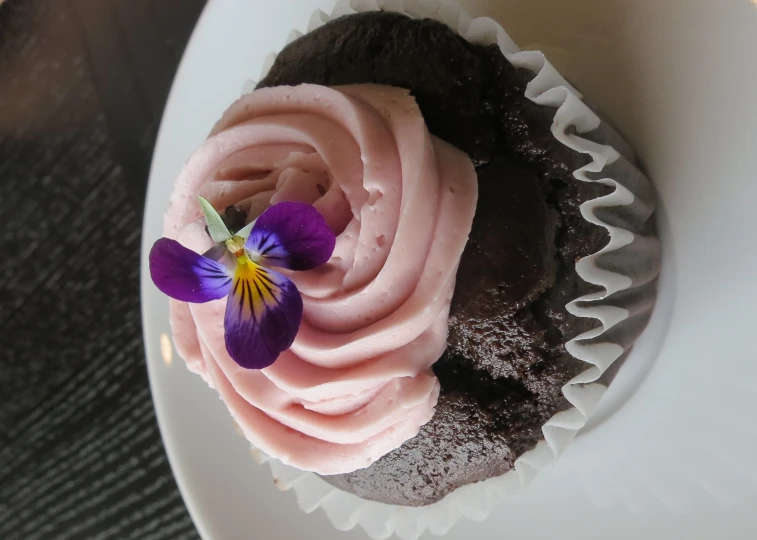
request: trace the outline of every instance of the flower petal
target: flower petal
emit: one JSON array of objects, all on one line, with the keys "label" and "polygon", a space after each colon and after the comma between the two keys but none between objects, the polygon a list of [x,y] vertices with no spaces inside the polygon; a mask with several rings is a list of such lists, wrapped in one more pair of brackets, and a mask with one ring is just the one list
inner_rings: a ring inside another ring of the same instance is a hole
[{"label": "flower petal", "polygon": [[201,255],[206,258],[210,259],[214,261],[220,262],[229,252],[225,244],[221,243],[215,245]]},{"label": "flower petal", "polygon": [[265,265],[276,266],[294,270],[307,270],[315,268],[327,262],[333,253],[336,237],[319,212],[309,204],[290,202],[283,202],[270,207],[257,219],[246,244],[253,260]]},{"label": "flower petal", "polygon": [[237,268],[228,300],[224,323],[226,348],[233,360],[242,367],[250,369],[262,369],[272,364],[280,354],[291,346],[298,331],[302,319],[303,305],[301,296],[295,285],[289,279],[277,272],[262,267],[250,261],[241,261]]},{"label": "flower petal", "polygon": [[226,267],[222,264],[198,254],[172,239],[160,238],[152,247],[149,257],[149,264],[152,280],[161,291],[170,297],[182,301],[196,303],[202,303],[221,298],[227,295],[230,289],[232,280]]}]

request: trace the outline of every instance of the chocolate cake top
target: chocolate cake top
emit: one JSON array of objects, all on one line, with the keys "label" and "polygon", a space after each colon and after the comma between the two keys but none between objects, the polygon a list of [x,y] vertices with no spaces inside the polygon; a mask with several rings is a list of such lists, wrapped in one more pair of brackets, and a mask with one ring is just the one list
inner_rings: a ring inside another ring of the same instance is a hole
[{"label": "chocolate cake top", "polygon": [[569,407],[561,392],[562,386],[587,367],[566,352],[565,343],[597,322],[573,317],[564,310],[568,302],[595,289],[577,276],[574,262],[601,249],[608,240],[606,231],[587,222],[580,214],[579,204],[607,193],[605,187],[578,181],[571,174],[588,160],[559,143],[550,132],[554,111],[540,107],[523,96],[532,74],[512,67],[496,46],[472,45],[441,23],[381,11],[341,17],[291,43],[280,54],[259,87],[311,83],[329,86],[360,83],[374,83],[408,88],[416,99],[431,133],[467,152],[476,167],[479,184],[479,200],[469,241],[461,259],[450,315],[448,349],[433,368],[441,383],[441,395],[434,418],[416,436],[366,469],[325,479],[334,485],[367,499],[402,505],[424,505],[437,501],[457,487],[508,472],[517,458],[542,439],[541,427],[554,414]]}]

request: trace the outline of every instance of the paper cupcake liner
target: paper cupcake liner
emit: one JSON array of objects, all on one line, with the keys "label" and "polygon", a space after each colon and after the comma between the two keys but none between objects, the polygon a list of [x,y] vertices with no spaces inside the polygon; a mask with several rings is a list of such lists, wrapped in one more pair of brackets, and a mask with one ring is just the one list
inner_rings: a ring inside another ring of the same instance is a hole
[{"label": "paper cupcake liner", "polygon": [[[520,50],[501,26],[490,18],[473,19],[453,0],[340,0],[329,15],[318,10],[312,15],[307,31],[312,31],[335,18],[353,13],[380,10],[402,13],[414,18],[430,18],[442,22],[472,43],[484,45],[497,44],[509,63],[535,74],[526,89],[526,97],[535,103],[555,110],[552,131],[556,139],[573,150],[590,155],[593,161],[573,173],[578,181],[602,183],[614,189],[610,194],[584,203],[580,208],[583,218],[609,231],[610,241],[602,250],[579,261],[576,265],[578,275],[587,282],[600,286],[604,290],[573,300],[565,307],[574,316],[599,320],[598,326],[568,342],[565,347],[572,356],[587,363],[587,369],[564,386],[561,391],[573,408],[555,414],[543,427],[543,440],[516,461],[513,470],[501,476],[459,488],[437,503],[423,507],[403,507],[368,501],[333,487],[316,475],[287,466],[255,449],[251,452],[256,461],[269,464],[276,484],[282,490],[294,490],[300,508],[308,514],[321,507],[337,530],[350,530],[359,524],[373,540],[387,539],[395,533],[401,540],[414,540],[426,530],[438,535],[444,534],[462,517],[480,521],[488,516],[497,502],[517,497],[538,473],[552,466],[595,410],[607,387],[604,375],[615,361],[623,360],[648,321],[654,304],[660,256],[659,244],[656,237],[641,233],[654,210],[654,190],[646,177],[635,168],[633,152],[618,134],[581,101],[580,95],[557,71],[540,52]],[[266,60],[261,78],[265,77],[277,56],[273,53]],[[303,35],[295,30],[289,34],[288,43]],[[252,91],[255,84],[246,84],[244,92]]]}]

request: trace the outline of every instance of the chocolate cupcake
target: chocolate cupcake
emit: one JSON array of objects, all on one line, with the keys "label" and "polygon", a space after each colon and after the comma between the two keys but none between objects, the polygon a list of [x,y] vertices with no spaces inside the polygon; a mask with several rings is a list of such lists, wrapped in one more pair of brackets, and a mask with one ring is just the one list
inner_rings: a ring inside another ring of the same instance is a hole
[{"label": "chocolate cupcake", "polygon": [[[653,233],[651,190],[622,139],[588,109],[538,53],[518,53],[501,28],[488,19],[471,21],[457,8],[428,12],[443,22],[401,9],[397,12],[374,10],[329,18],[317,14],[312,31],[285,46],[253,92],[232,105],[178,178],[164,234],[183,249],[205,254],[203,275],[189,285],[209,290],[210,277],[220,276],[214,297],[175,292],[156,252],[156,283],[176,299],[170,308],[176,346],[191,368],[216,388],[252,446],[294,469],[316,473],[331,486],[357,497],[344,505],[370,501],[387,505],[422,507],[461,503],[460,487],[519,473],[523,457],[541,465],[553,460],[583,424],[618,366],[647,322],[653,302],[658,253]],[[202,194],[203,208],[191,201]]]},{"label": "chocolate cupcake", "polygon": [[509,472],[517,458],[543,438],[541,428],[549,418],[571,406],[560,391],[565,384],[586,369],[586,364],[567,353],[565,343],[596,325],[596,321],[571,316],[564,307],[570,301],[597,290],[576,274],[575,262],[604,248],[608,241],[607,230],[583,219],[579,205],[609,193],[607,186],[576,181],[572,174],[589,160],[558,142],[551,133],[553,111],[545,110],[524,97],[530,73],[510,65],[497,46],[472,45],[443,24],[430,19],[416,20],[403,15],[378,11],[341,17],[294,41],[282,51],[258,88],[308,83],[329,86],[368,83],[407,88],[415,98],[431,133],[465,151],[475,165],[479,197],[469,239],[460,260],[450,312],[448,347],[433,367],[442,387],[435,414],[415,437],[363,470],[324,478],[334,485],[368,499],[404,506],[432,504],[460,486]]}]

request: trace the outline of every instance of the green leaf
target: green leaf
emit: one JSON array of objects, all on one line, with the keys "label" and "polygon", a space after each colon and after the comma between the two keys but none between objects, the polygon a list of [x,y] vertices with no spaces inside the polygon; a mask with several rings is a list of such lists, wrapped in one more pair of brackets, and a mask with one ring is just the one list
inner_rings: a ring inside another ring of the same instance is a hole
[{"label": "green leaf", "polygon": [[241,237],[242,238],[246,240],[249,236],[254,225],[256,220],[253,220],[253,221],[249,223],[241,229],[240,230],[236,232],[235,236]]},{"label": "green leaf", "polygon": [[208,201],[201,196],[198,196],[199,203],[203,212],[205,218],[209,233],[214,242],[221,243],[231,238],[232,236],[223,221],[221,217]]}]

